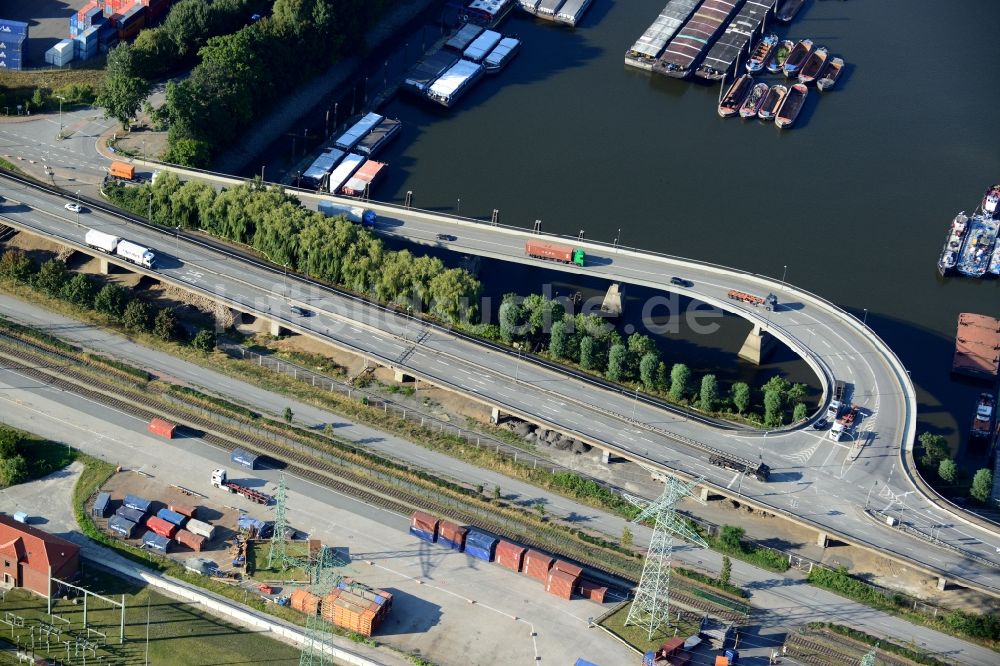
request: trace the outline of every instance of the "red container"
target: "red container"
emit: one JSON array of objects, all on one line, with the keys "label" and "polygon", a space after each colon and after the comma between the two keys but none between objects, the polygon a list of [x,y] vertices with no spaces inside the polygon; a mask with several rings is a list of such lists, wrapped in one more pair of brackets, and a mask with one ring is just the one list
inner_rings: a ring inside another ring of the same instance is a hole
[{"label": "red container", "polygon": [[188,547],[197,552],[203,551],[205,538],[183,529],[181,529],[176,532],[174,538],[178,543]]},{"label": "red container", "polygon": [[552,557],[538,551],[528,550],[524,557],[523,572],[529,576],[537,579],[543,582],[547,581],[549,571],[554,561]]},{"label": "red container", "polygon": [[545,243],[529,242],[525,243],[525,253],[530,256],[535,257],[554,260],[566,263],[571,263],[573,255],[574,247]]},{"label": "red container", "polygon": [[443,539],[451,543],[444,544],[460,552],[465,546],[465,535],[469,533],[468,529],[464,527],[460,527],[454,523],[451,523],[446,520],[442,520],[438,525],[438,544]]},{"label": "red container", "polygon": [[598,603],[603,603],[607,592],[608,588],[589,581],[581,580],[579,584],[577,592],[582,596]]},{"label": "red container", "polygon": [[176,425],[160,418],[155,417],[148,423],[148,430],[152,433],[163,437],[167,439],[172,439],[176,430]]},{"label": "red container", "polygon": [[147,519],[146,524],[149,529],[162,536],[169,538],[174,538],[178,530],[177,526],[155,516],[153,516]]},{"label": "red container", "polygon": [[520,572],[522,569],[524,558],[527,549],[512,543],[502,540],[497,543],[496,550],[495,561],[502,566],[516,572]]},{"label": "red container", "polygon": [[196,507],[190,505],[180,504],[171,504],[167,506],[169,510],[180,514],[189,518],[196,518]]},{"label": "red container", "polygon": [[573,590],[577,587],[578,578],[562,571],[552,569],[549,573],[545,588],[547,592],[554,595],[567,600],[571,598]]},{"label": "red container", "polygon": [[436,518],[428,514],[416,510],[411,516],[411,527],[427,532],[433,535],[437,533],[440,521]]},{"label": "red container", "polygon": [[562,560],[556,560],[552,566],[553,568],[571,575],[578,578],[582,576],[583,571],[581,567],[574,565]]},{"label": "red container", "polygon": [[92,8],[98,7],[99,3],[95,1],[89,2],[77,12],[78,19],[81,23],[85,20],[85,16]]}]

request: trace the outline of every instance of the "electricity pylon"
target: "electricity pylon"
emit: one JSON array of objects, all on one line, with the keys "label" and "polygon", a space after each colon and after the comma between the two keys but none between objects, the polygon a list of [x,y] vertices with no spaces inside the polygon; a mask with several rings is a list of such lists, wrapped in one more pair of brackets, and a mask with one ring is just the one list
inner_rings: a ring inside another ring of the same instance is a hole
[{"label": "electricity pylon", "polygon": [[[334,663],[328,657],[325,649],[324,636],[329,634],[326,621],[318,614],[311,614],[307,617],[305,637],[300,654],[300,666],[326,666]],[[338,568],[346,564],[336,556],[332,548],[322,546],[311,572],[312,584],[312,593],[321,598],[325,598],[328,593],[336,587],[342,578]]]},{"label": "electricity pylon", "polygon": [[273,564],[277,563],[283,572],[295,564],[289,561],[286,545],[286,531],[287,523],[285,515],[286,501],[286,485],[285,478],[281,474],[276,497],[275,518],[268,557],[267,568],[273,571]]},{"label": "electricity pylon", "polygon": [[877,642],[871,649],[868,653],[866,653],[860,662],[861,666],[876,666],[876,658],[878,646]]}]

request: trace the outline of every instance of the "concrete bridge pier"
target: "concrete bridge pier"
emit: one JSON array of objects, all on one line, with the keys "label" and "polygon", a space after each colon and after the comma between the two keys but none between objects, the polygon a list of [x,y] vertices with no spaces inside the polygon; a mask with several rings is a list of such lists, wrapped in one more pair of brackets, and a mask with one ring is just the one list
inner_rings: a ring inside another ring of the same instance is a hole
[{"label": "concrete bridge pier", "polygon": [[738,354],[739,357],[754,364],[759,365],[766,356],[773,344],[774,340],[772,336],[761,329],[759,325],[755,325],[744,342]]},{"label": "concrete bridge pier", "polygon": [[270,329],[269,331],[272,336],[279,337],[285,333],[287,333],[287,330],[282,328],[279,322],[271,319],[270,324]]},{"label": "concrete bridge pier", "polygon": [[937,589],[940,591],[946,591],[948,584],[948,580],[942,576],[937,576]]},{"label": "concrete bridge pier", "polygon": [[611,451],[607,449],[603,449],[601,456],[601,462],[605,464],[610,464],[613,456]]},{"label": "concrete bridge pier", "polygon": [[97,257],[99,262],[99,273],[102,275],[109,275],[109,262],[107,258],[103,257]]},{"label": "concrete bridge pier", "polygon": [[504,418],[507,415],[497,407],[493,407],[491,411],[491,423],[495,425],[501,423]]},{"label": "concrete bridge pier", "polygon": [[414,382],[416,378],[413,376],[402,371],[403,370],[393,369],[394,375],[394,381],[401,383],[407,383]]},{"label": "concrete bridge pier", "polygon": [[829,535],[823,532],[818,532],[817,538],[816,545],[824,549],[828,547],[829,541]]}]

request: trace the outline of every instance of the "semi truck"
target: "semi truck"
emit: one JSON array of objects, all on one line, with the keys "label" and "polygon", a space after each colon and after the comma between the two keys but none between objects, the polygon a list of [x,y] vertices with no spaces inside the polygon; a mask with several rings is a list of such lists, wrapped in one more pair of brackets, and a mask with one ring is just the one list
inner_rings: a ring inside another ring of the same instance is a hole
[{"label": "semi truck", "polygon": [[829,405],[824,419],[829,423],[835,423],[843,407],[843,402],[846,384],[840,380],[835,380],[832,399]]},{"label": "semi truck", "polygon": [[729,290],[727,294],[729,299],[739,301],[757,307],[763,306],[766,310],[771,311],[777,309],[777,296],[770,292],[767,297],[761,297],[736,290]]},{"label": "semi truck", "polygon": [[711,464],[730,469],[750,475],[753,475],[758,481],[767,482],[769,478],[770,467],[762,462],[754,462],[732,455],[720,451],[710,454],[709,461]]},{"label": "semi truck", "polygon": [[854,426],[858,412],[858,407],[852,404],[847,412],[842,416],[834,421],[829,434],[829,438],[834,441],[839,441],[844,433],[849,433]]},{"label": "semi truck", "polygon": [[264,493],[228,480],[228,475],[226,469],[217,469],[212,472],[211,480],[212,486],[217,488],[222,489],[234,494],[239,494],[256,503],[266,505],[270,503],[271,497]]},{"label": "semi truck", "polygon": [[585,253],[583,249],[568,246],[545,243],[529,242],[525,243],[525,254],[531,257],[546,260],[556,261],[567,264],[573,264],[583,267],[585,264]]},{"label": "semi truck", "polygon": [[108,172],[112,177],[130,181],[135,179],[135,166],[124,162],[115,161],[111,163]]},{"label": "semi truck", "polygon": [[373,210],[358,206],[345,205],[323,200],[318,203],[318,211],[329,217],[333,217],[342,215],[352,222],[359,223],[363,226],[368,227],[374,227],[377,220],[377,214]]},{"label": "semi truck", "polygon": [[85,235],[85,244],[90,247],[123,259],[131,263],[151,269],[155,267],[156,255],[148,248],[113,235],[90,228]]}]

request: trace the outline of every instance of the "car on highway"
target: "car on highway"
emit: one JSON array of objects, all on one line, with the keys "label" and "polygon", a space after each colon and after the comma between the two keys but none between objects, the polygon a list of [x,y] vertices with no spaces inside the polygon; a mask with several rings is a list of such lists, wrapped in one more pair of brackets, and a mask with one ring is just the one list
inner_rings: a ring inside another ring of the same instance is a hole
[{"label": "car on highway", "polygon": [[83,210],[79,204],[70,202],[64,205],[64,208],[70,212],[79,213]]},{"label": "car on highway", "polygon": [[689,288],[693,286],[694,282],[678,277],[672,277],[669,282],[673,285]]},{"label": "car on highway", "polygon": [[302,307],[294,305],[290,307],[291,312],[299,316],[308,317],[313,315],[314,313],[311,311]]},{"label": "car on highway", "polygon": [[439,240],[450,242],[456,241],[457,237],[453,235],[449,234],[440,233],[435,237]]},{"label": "car on highway", "polygon": [[821,430],[826,428],[828,424],[827,418],[821,418],[814,423],[812,427],[816,430]]}]

